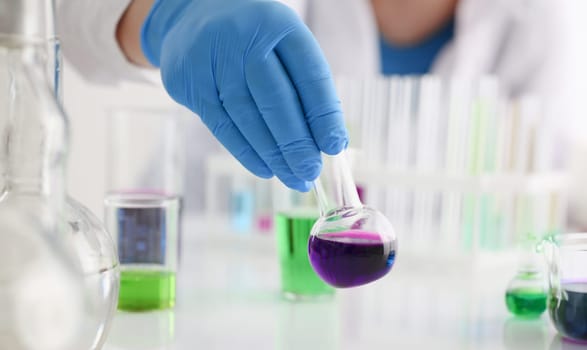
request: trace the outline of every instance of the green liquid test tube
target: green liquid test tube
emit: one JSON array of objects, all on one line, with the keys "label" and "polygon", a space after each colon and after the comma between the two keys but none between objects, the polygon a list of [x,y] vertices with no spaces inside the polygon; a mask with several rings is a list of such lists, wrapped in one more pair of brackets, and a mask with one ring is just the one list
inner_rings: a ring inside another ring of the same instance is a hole
[{"label": "green liquid test tube", "polygon": [[318,218],[313,216],[282,214],[277,214],[275,219],[276,237],[280,262],[281,274],[281,284],[285,297],[289,299],[310,299],[334,294],[334,289],[321,280],[314,271],[310,264],[308,254],[308,242],[312,227]]}]

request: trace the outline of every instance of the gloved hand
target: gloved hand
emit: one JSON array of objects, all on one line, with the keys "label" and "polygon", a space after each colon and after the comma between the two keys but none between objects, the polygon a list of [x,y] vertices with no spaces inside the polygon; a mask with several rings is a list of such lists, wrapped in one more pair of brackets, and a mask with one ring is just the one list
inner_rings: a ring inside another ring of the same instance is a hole
[{"label": "gloved hand", "polygon": [[319,175],[322,166],[320,153],[337,154],[347,146],[348,139],[339,102],[327,63],[314,37],[298,16],[287,6],[271,0],[156,0],[142,27],[141,38],[142,50],[149,61],[160,68],[164,86],[173,99],[198,114],[217,139],[251,172],[263,178],[271,178],[274,174],[288,187],[302,191],[310,190],[310,182]]}]

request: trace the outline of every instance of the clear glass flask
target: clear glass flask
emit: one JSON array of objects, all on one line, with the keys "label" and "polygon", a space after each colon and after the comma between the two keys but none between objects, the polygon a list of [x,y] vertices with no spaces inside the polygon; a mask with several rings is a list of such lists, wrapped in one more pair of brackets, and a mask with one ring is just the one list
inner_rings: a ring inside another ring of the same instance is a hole
[{"label": "clear glass flask", "polygon": [[116,308],[118,299],[120,280],[119,262],[114,242],[102,223],[91,211],[71,197],[67,196],[62,221],[62,233],[70,247],[74,251],[77,265],[82,270],[84,286],[88,299],[85,309],[83,327],[80,331],[83,335],[84,343],[84,348],[93,349],[101,349],[108,335]]},{"label": "clear glass flask", "polygon": [[346,152],[333,156],[323,155],[323,161],[324,165],[320,176],[314,183],[314,191],[320,207],[320,217],[313,227],[308,247],[310,261],[317,274],[330,285],[340,288],[353,287],[372,282],[386,275],[391,269],[395,261],[397,246],[396,236],[392,226],[385,216],[378,211],[361,203],[346,157]]},{"label": "clear glass flask", "polygon": [[[83,308],[86,301],[81,274],[76,270],[73,257],[69,255],[58,238],[56,221],[40,220],[39,214],[44,215],[48,218],[52,216],[52,210],[44,205],[37,206],[32,203],[18,203],[12,199],[0,204],[0,348],[15,350],[77,350],[82,343],[79,334],[83,318]],[[0,106],[4,102],[0,96]]]},{"label": "clear glass flask", "polygon": [[10,208],[18,207],[40,218],[43,223],[52,221],[60,238],[54,240],[65,243],[64,251],[74,260],[69,262],[74,268],[82,273],[83,303],[83,314],[78,324],[76,349],[100,349],[106,337],[116,303],[118,290],[118,262],[115,248],[109,236],[97,219],[80,204],[65,196],[64,173],[68,136],[67,120],[58,100],[60,81],[60,58],[59,42],[54,35],[54,13],[52,0],[28,0],[20,1],[0,0],[0,32],[2,36],[2,51],[0,61],[2,90],[0,94],[2,111],[2,162],[4,177],[4,194],[0,204]]},{"label": "clear glass flask", "polygon": [[543,265],[538,254],[535,249],[538,239],[530,234],[521,245],[519,253],[520,260],[517,272],[508,285],[505,294],[505,302],[509,311],[516,316],[522,318],[538,318],[546,310],[547,300],[547,295],[546,278],[543,272]]},{"label": "clear glass flask", "polygon": [[176,275],[178,262],[181,215],[181,198],[183,166],[183,154],[180,147],[181,143],[178,112],[174,109],[151,109],[128,108],[115,110],[108,116],[107,164],[106,173],[107,192],[104,200],[106,225],[115,238],[118,249],[121,266],[121,283],[118,306],[119,310],[140,311],[171,308],[175,305],[176,295]]},{"label": "clear glass flask", "polygon": [[79,327],[83,319],[83,310],[87,301],[81,274],[60,233],[60,216],[63,211],[64,195],[64,161],[66,140],[65,123],[46,76],[47,53],[46,34],[53,22],[47,15],[50,10],[50,1],[16,1],[0,0],[0,108],[0,166],[2,191],[0,201],[0,348],[15,350],[28,349],[61,350],[80,349]]}]

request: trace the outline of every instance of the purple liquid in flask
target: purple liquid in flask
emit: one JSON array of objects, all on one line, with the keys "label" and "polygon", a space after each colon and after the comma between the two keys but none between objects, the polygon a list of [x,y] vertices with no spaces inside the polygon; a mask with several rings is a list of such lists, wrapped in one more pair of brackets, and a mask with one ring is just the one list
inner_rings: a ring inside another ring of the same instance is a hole
[{"label": "purple liquid in flask", "polygon": [[353,287],[369,283],[382,277],[388,273],[392,267],[395,259],[395,241],[389,240],[376,233],[354,230],[342,232],[326,233],[310,237],[309,252],[310,261],[314,269],[322,279],[333,286],[340,288]]},{"label": "purple liquid in flask", "polygon": [[316,273],[327,283],[338,288],[355,287],[372,282],[386,275],[391,269],[395,261],[397,248],[397,242],[394,230],[388,219],[380,212],[375,209],[361,203],[350,169],[343,153],[333,156],[323,156],[323,169],[319,178],[314,181],[314,191],[321,215],[318,221],[314,224],[308,244],[308,250],[310,262]]}]

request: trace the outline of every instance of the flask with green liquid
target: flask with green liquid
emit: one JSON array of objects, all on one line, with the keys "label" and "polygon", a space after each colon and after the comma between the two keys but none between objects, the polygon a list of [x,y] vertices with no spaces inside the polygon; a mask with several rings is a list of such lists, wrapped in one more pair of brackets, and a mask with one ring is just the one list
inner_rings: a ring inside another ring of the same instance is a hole
[{"label": "flask with green liquid", "polygon": [[517,272],[508,285],[505,295],[505,300],[508,310],[517,317],[526,318],[538,318],[546,309],[547,304],[546,281],[540,258],[535,248],[537,242],[535,237],[529,235],[521,245],[520,262]]}]

